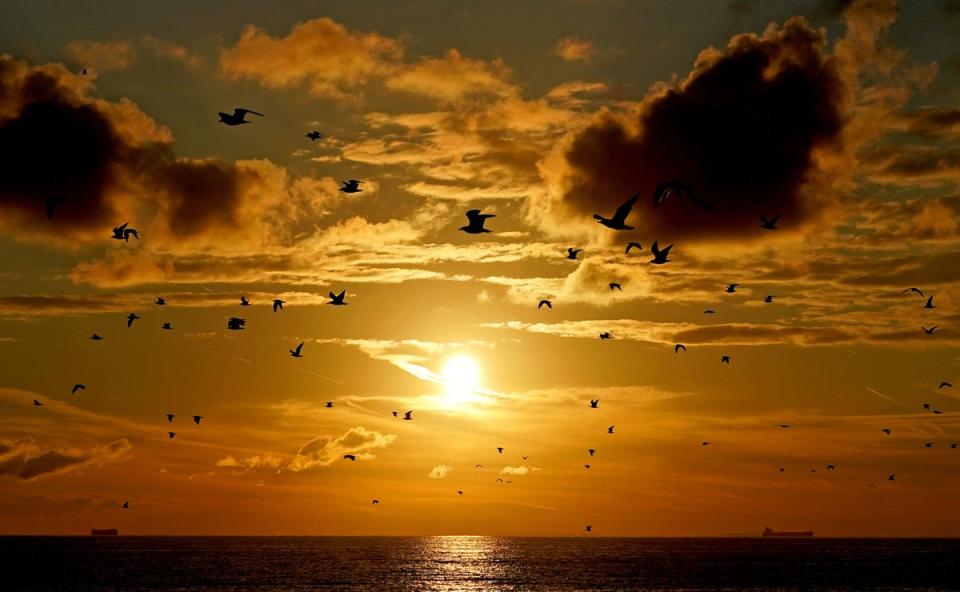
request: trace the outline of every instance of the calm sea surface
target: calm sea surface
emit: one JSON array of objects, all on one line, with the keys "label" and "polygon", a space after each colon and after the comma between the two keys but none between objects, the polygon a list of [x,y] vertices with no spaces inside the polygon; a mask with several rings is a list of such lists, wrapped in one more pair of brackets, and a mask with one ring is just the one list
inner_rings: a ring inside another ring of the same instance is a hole
[{"label": "calm sea surface", "polygon": [[676,591],[694,590],[766,591],[777,590],[960,590],[960,540],[924,539],[822,539],[800,540],[725,539],[422,537],[399,538],[385,537],[0,537],[0,590],[141,591],[147,590],[180,591],[241,590],[269,591],[306,590],[522,591],[639,590]]}]

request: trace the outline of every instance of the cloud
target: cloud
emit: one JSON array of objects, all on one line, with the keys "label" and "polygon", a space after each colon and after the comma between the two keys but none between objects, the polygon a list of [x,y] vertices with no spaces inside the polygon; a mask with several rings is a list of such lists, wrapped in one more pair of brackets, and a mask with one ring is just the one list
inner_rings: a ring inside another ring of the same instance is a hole
[{"label": "cloud", "polygon": [[576,36],[568,36],[558,40],[553,49],[553,53],[566,61],[588,61],[596,54],[596,50],[591,42],[583,40]]},{"label": "cloud", "polygon": [[453,468],[447,465],[438,465],[434,466],[428,476],[432,479],[441,479],[447,477],[453,470]]},{"label": "cloud", "polygon": [[453,102],[479,96],[508,96],[517,94],[518,90],[515,86],[507,82],[510,72],[502,60],[497,59],[487,62],[463,57],[457,49],[450,49],[442,58],[424,59],[404,67],[393,74],[386,82],[388,88],[426,96],[446,102]]},{"label": "cloud", "polygon": [[136,51],[132,42],[127,40],[115,41],[75,40],[69,43],[67,47],[67,53],[77,62],[99,71],[122,70],[127,68],[135,62]]},{"label": "cloud", "polygon": [[215,462],[214,465],[220,467],[240,469],[244,471],[248,471],[266,469],[271,469],[275,470],[280,468],[284,462],[283,457],[271,454],[265,454],[263,455],[256,455],[245,458],[237,459],[232,456],[228,456]]},{"label": "cloud", "polygon": [[394,434],[383,434],[359,426],[350,429],[340,436],[319,436],[303,445],[286,468],[291,471],[297,472],[315,468],[328,466],[341,459],[346,454],[355,454],[358,460],[371,460],[376,457],[369,451],[389,446],[398,437]]},{"label": "cloud", "polygon": [[384,76],[396,68],[403,55],[403,47],[399,41],[379,34],[353,31],[327,17],[296,23],[287,36],[277,38],[252,25],[245,26],[236,44],[223,50],[220,56],[220,72],[231,80],[253,80],[268,88],[291,88],[303,86],[315,96],[340,100],[353,99],[359,97],[370,80]]},{"label": "cloud", "polygon": [[542,470],[538,467],[519,466],[517,467],[510,466],[506,466],[501,470],[500,474],[505,475],[514,475],[519,476],[526,475],[530,473]]},{"label": "cloud", "polygon": [[83,450],[76,449],[66,450],[50,450],[44,451],[30,439],[16,441],[0,440],[0,475],[12,477],[23,480],[33,480],[41,477],[64,473],[87,467],[92,467],[119,460],[126,456],[133,447],[127,439],[117,440],[102,447]]}]

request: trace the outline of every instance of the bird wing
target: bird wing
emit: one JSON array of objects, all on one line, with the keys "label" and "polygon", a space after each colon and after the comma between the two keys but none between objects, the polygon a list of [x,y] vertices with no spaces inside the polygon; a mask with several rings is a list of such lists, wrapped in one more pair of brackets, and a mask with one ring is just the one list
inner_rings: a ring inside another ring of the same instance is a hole
[{"label": "bird wing", "polygon": [[341,293],[340,293],[336,296],[337,300],[341,301],[344,299],[345,295],[345,290],[342,290]]},{"label": "bird wing", "polygon": [[234,115],[243,118],[244,114],[248,113],[260,116],[264,116],[264,114],[254,111],[248,109],[238,108],[234,108]]},{"label": "bird wing", "polygon": [[613,219],[623,223],[626,219],[640,195],[638,192],[617,208],[614,214]]}]

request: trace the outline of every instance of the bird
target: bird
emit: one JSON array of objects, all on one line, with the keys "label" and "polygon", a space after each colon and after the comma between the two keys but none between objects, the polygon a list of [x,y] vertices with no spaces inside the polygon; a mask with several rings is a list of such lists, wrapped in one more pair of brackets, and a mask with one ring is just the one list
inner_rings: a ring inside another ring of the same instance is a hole
[{"label": "bird", "polygon": [[701,444],[702,448],[703,447],[710,445],[710,442],[708,441],[702,441]]},{"label": "bird", "polygon": [[347,181],[341,181],[342,186],[339,189],[340,192],[347,193],[355,193],[363,191],[358,186],[364,182],[355,179],[351,179]]},{"label": "bird", "polygon": [[341,306],[349,304],[344,301],[345,295],[345,289],[338,294],[334,294],[331,290],[328,295],[331,300],[326,304],[332,305]]},{"label": "bird", "polygon": [[381,502],[377,499],[373,499],[372,501],[372,505],[377,505]]},{"label": "bird", "polygon": [[926,334],[928,335],[932,335],[938,327],[939,326],[935,325],[933,327],[927,328],[923,326],[921,326],[922,331]]},{"label": "bird", "polygon": [[576,260],[579,253],[582,252],[582,249],[576,249],[571,247],[567,249],[567,258],[572,260]]},{"label": "bird", "polygon": [[895,479],[895,474],[889,474],[887,480],[890,481],[894,481]]},{"label": "bird", "polygon": [[484,214],[478,209],[474,209],[466,212],[466,216],[468,219],[468,225],[462,226],[458,230],[463,231],[469,234],[476,234],[492,232],[492,231],[484,227],[485,220],[497,216],[494,214]]},{"label": "bird", "polygon": [[250,304],[249,300],[244,296],[242,294],[241,299],[240,306],[249,306]]},{"label": "bird", "polygon": [[931,410],[931,407],[929,403],[924,403],[923,402],[922,407],[927,410]]},{"label": "bird", "polygon": [[835,470],[835,465],[831,464],[828,464],[826,467],[827,470]]},{"label": "bird", "polygon": [[614,431],[615,425],[612,425],[607,428],[607,433],[610,434],[614,434]]},{"label": "bird", "polygon": [[274,313],[276,313],[283,310],[283,305],[286,302],[280,299],[274,299],[273,302],[272,308]]},{"label": "bird", "polygon": [[356,461],[356,456],[352,454],[347,454],[343,455],[343,459],[344,459],[352,461]]},{"label": "bird", "polygon": [[602,340],[613,339],[612,335],[608,332],[604,332],[599,334],[599,338]]},{"label": "bird", "polygon": [[84,67],[81,72],[82,77],[83,76],[86,76],[88,72],[86,67]]},{"label": "bird", "polygon": [[931,448],[933,447],[933,443],[931,442],[925,442],[924,445],[927,448]]},{"label": "bird", "polygon": [[403,417],[402,419],[407,421],[411,421],[412,419],[412,415],[413,411],[411,410],[405,412]]},{"label": "bird", "polygon": [[955,449],[958,447],[958,443],[956,442],[952,442],[954,443],[950,443],[950,448]]},{"label": "bird", "polygon": [[941,410],[937,409],[933,409],[932,412],[935,414],[942,414],[943,412]]},{"label": "bird", "polygon": [[165,330],[171,330],[172,328],[172,326],[170,322],[164,322],[161,328]]},{"label": "bird", "polygon": [[42,406],[45,405],[36,399],[33,399],[33,406]]},{"label": "bird", "polygon": [[715,314],[715,310],[711,309],[708,309],[704,310],[703,314]]},{"label": "bird", "polygon": [[86,385],[78,383],[72,387],[71,394],[75,394],[78,390],[84,390],[86,389]]},{"label": "bird", "polygon": [[301,342],[295,349],[291,350],[289,350],[291,356],[297,358],[301,358],[303,357],[301,353],[302,348],[305,342]]},{"label": "bird", "polygon": [[236,317],[231,317],[228,319],[227,328],[230,330],[243,330],[245,323],[245,319],[240,318]]},{"label": "bird", "polygon": [[464,492],[461,490],[457,490],[458,495],[461,496],[462,496]]},{"label": "bird", "polygon": [[595,455],[596,450],[592,448],[590,448],[589,450],[588,448],[588,452],[591,457]]},{"label": "bird", "polygon": [[784,467],[780,467],[779,470],[779,472],[784,472],[785,470],[785,468]]},{"label": "bird", "polygon": [[590,402],[590,407],[595,409],[598,408],[599,400],[599,399],[593,400],[595,399],[591,399]]},{"label": "bird", "polygon": [[131,228],[127,228],[129,222],[113,228],[113,234],[111,238],[128,242],[130,235],[139,240],[138,230]]},{"label": "bird", "polygon": [[157,298],[155,302],[156,305],[166,305],[166,300],[162,297],[157,297]]},{"label": "bird", "polygon": [[625,224],[626,219],[640,195],[641,194],[637,193],[631,197],[621,205],[617,209],[611,218],[606,218],[598,214],[592,216],[602,225],[614,230],[632,230],[635,228]]},{"label": "bird", "polygon": [[768,303],[772,303],[775,297],[774,295],[766,295],[764,298],[763,302]]},{"label": "bird", "polygon": [[325,404],[325,408],[333,408],[334,406],[334,405],[333,401],[327,401]]},{"label": "bird", "polygon": [[629,242],[626,247],[625,254],[629,254],[629,253],[632,248],[635,248],[639,250],[642,250],[642,246],[640,243],[634,242]]},{"label": "bird", "polygon": [[887,435],[891,435],[892,431],[892,430],[888,428],[884,428],[883,427],[882,432]]},{"label": "bird", "polygon": [[777,224],[781,216],[779,214],[768,219],[766,216],[761,216],[761,227],[768,230],[777,230]]},{"label": "bird", "polygon": [[198,427],[202,418],[202,416],[197,415],[193,415],[193,420]]},{"label": "bird", "polygon": [[304,136],[312,140],[313,142],[326,136],[321,132],[314,130],[309,132]]},{"label": "bird", "polygon": [[252,123],[252,122],[245,119],[247,113],[264,117],[264,114],[247,109],[239,108],[234,108],[233,114],[229,114],[222,112],[218,112],[219,118],[220,116],[219,122],[229,126],[234,126]]},{"label": "bird", "polygon": [[585,532],[592,532],[592,525],[586,525],[585,528]]},{"label": "bird", "polygon": [[919,294],[922,298],[925,294],[919,289],[915,287],[905,289],[901,291],[904,293],[911,292],[915,292]]},{"label": "bird", "polygon": [[725,292],[730,293],[735,293],[736,291],[736,287],[740,285],[741,284],[734,283],[730,284],[725,288]]},{"label": "bird", "polygon": [[589,464],[584,464],[585,469],[589,470],[591,467],[591,465]]},{"label": "bird", "polygon": [[953,386],[952,383],[946,381],[942,381],[938,387],[938,391],[940,389],[946,388],[950,388]]},{"label": "bird", "polygon": [[729,364],[731,360],[730,356],[726,355],[722,355],[721,360],[722,363]]},{"label": "bird", "polygon": [[168,432],[168,439],[172,439],[175,437],[176,433],[177,432],[169,431]]},{"label": "bird", "polygon": [[166,416],[168,420],[168,423],[172,423],[173,420],[175,416],[175,414],[171,413],[166,414]]},{"label": "bird", "polygon": [[95,333],[89,338],[92,340],[96,341],[103,340],[104,338]]},{"label": "bird", "polygon": [[130,328],[135,320],[139,319],[140,317],[134,313],[130,312],[127,318],[127,327]]},{"label": "bird", "polygon": [[483,465],[481,464],[476,464],[475,467],[476,470],[478,470],[482,469]]},{"label": "bird", "polygon": [[790,428],[790,425],[786,424],[778,424],[778,427],[783,429],[787,429]]},{"label": "bird", "polygon": [[124,509],[129,509],[129,501],[125,501],[122,505],[121,508]]},{"label": "bird", "polygon": [[935,308],[935,307],[933,303],[933,295],[930,295],[927,300],[924,306],[924,308],[931,309]]},{"label": "bird", "polygon": [[550,300],[544,299],[539,301],[538,306],[537,305],[538,310],[544,306],[546,306],[550,309],[552,309],[552,303]]},{"label": "bird", "polygon": [[622,292],[622,288],[620,283],[612,282],[608,284],[611,291],[616,289]]},{"label": "bird", "polygon": [[673,246],[672,244],[661,250],[658,245],[658,241],[655,241],[651,247],[651,251],[655,258],[649,261],[649,262],[657,265],[664,264],[670,261],[668,258],[669,252]]},{"label": "bird", "polygon": [[502,447],[497,447],[497,449],[498,453],[502,455],[504,448]]},{"label": "bird", "polygon": [[684,199],[688,197],[695,203],[705,210],[711,210],[713,205],[697,197],[690,185],[682,181],[673,180],[658,184],[655,188],[653,199],[655,207],[660,206],[672,193],[677,193],[680,199]]},{"label": "bird", "polygon": [[682,344],[676,344],[674,350],[675,350],[675,354],[682,350],[686,352],[687,348]]},{"label": "bird", "polygon": [[392,411],[393,418],[394,417],[398,417],[399,413],[398,411]]}]

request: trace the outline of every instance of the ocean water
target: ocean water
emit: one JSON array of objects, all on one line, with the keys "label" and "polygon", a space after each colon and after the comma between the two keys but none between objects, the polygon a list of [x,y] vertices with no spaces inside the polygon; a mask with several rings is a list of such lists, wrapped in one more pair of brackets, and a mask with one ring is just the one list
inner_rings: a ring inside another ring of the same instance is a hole
[{"label": "ocean water", "polygon": [[766,540],[758,538],[712,539],[429,537],[0,537],[0,591],[225,591],[234,590],[279,591],[335,590],[340,591],[651,591],[891,590],[960,590],[960,539],[846,539]]}]

